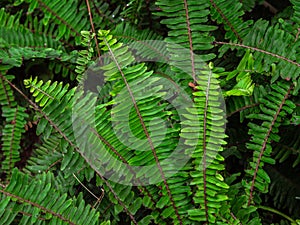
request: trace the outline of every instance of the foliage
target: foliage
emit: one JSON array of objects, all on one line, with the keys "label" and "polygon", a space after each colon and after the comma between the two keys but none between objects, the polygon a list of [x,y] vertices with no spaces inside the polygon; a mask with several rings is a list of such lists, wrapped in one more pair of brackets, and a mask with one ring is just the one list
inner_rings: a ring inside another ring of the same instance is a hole
[{"label": "foliage", "polygon": [[[299,86],[300,81],[299,36],[299,1],[291,0],[288,7],[279,1],[273,6],[266,1],[176,0],[136,1],[132,0],[112,1],[7,0],[0,4],[0,65],[1,145],[0,221],[4,224],[241,224],[299,224],[299,186],[300,142],[299,135],[300,115]],[[258,14],[259,7],[272,9],[267,16]]]}]

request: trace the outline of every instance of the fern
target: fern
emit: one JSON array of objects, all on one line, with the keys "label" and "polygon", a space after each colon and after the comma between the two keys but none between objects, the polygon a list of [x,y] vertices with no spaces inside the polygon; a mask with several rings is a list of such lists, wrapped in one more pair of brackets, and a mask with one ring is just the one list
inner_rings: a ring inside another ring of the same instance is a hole
[{"label": "fern", "polygon": [[[290,0],[291,6],[270,18],[258,14],[258,1],[188,0],[124,1],[84,1],[16,0],[0,4],[0,62],[1,146],[0,221],[5,224],[184,224],[299,224],[298,191],[299,139],[297,135],[299,122],[299,36],[298,1]],[[255,22],[248,18],[257,18]]]},{"label": "fern", "polygon": [[[223,24],[226,31],[225,38],[226,39],[230,39],[232,43],[233,42],[243,42],[244,37],[246,36],[249,31],[253,21],[248,19],[245,23],[242,18],[242,17],[244,13],[242,9],[242,3],[239,1],[234,1],[214,0],[210,0],[211,8],[211,16],[213,20],[220,24]],[[222,46],[222,48],[218,51],[224,51],[227,46]],[[232,3],[234,6],[234,8],[232,8]]]},{"label": "fern", "polygon": [[[291,46],[289,43],[293,42],[294,38],[289,34],[284,32],[280,29],[278,25],[273,26],[269,26],[269,23],[265,21],[260,20],[255,23],[253,28],[251,32],[245,37],[244,44],[254,46],[263,50],[274,54],[273,56],[264,54],[261,52],[256,52],[254,55],[254,67],[259,71],[263,71],[267,72],[271,71],[272,66],[275,65],[276,67],[272,80],[274,82],[280,77],[287,80],[291,79],[295,81],[298,77],[299,71],[299,67],[291,63],[291,61],[296,60],[296,51],[298,44],[298,42]],[[279,60],[279,57],[273,57],[277,55],[281,57],[287,58],[289,59],[288,63],[286,60]]]},{"label": "fern", "polygon": [[251,182],[246,185],[248,191],[248,204],[251,204],[253,200],[254,188],[256,188],[262,193],[266,193],[270,179],[266,172],[263,169],[263,165],[266,163],[273,164],[276,162],[271,157],[272,148],[271,146],[271,142],[274,141],[278,142],[280,138],[277,134],[278,132],[278,127],[280,124],[281,118],[286,116],[288,114],[292,113],[292,109],[296,107],[292,102],[287,99],[289,94],[291,90],[291,86],[283,82],[279,82],[271,86],[272,91],[264,98],[260,101],[263,103],[260,107],[262,114],[253,114],[248,116],[248,118],[258,119],[262,120],[262,124],[260,126],[253,123],[249,123],[250,131],[249,129],[249,134],[253,135],[251,142],[247,144],[248,148],[254,151],[253,156],[253,163],[250,163],[251,168],[246,171],[252,178]]},{"label": "fern", "polygon": [[[2,222],[6,224],[11,224],[13,220],[17,215],[17,213],[11,213],[11,211],[22,212],[23,214],[20,218],[19,224],[26,224],[30,221],[31,225],[39,221],[37,220],[48,221],[52,223],[73,224],[82,224],[87,221],[90,224],[96,224],[99,216],[96,212],[86,205],[82,199],[67,199],[67,194],[61,194],[54,189],[49,182],[51,178],[51,173],[39,175],[34,179],[29,178],[29,176],[21,173],[13,169],[12,180],[5,189],[1,188],[0,191],[2,195],[1,206],[1,217]],[[22,203],[21,208],[16,205]]]}]

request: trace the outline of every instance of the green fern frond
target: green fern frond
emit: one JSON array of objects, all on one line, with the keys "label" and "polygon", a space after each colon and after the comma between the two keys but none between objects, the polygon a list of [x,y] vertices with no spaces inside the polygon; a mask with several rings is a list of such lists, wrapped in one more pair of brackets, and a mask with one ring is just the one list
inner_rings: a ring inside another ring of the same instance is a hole
[{"label": "green fern frond", "polygon": [[5,157],[4,161],[1,162],[2,168],[5,172],[9,174],[15,166],[15,163],[20,160],[20,150],[21,148],[20,143],[22,134],[25,130],[26,118],[29,116],[25,112],[26,109],[20,106],[15,108],[11,108],[7,106],[2,107],[2,115],[6,120],[6,124],[2,132],[2,139],[1,137],[2,145],[2,150]]},{"label": "green fern frond", "polygon": [[117,25],[116,28],[111,33],[121,42],[128,45],[131,50],[136,50],[135,54],[136,60],[144,61],[151,61],[155,60],[161,62],[168,62],[168,55],[166,47],[166,44],[161,36],[148,29],[141,30],[141,31],[137,29],[133,26],[124,22]]},{"label": "green fern frond", "polygon": [[[6,81],[6,79],[10,81],[11,81],[15,78],[14,77],[13,75],[7,75],[3,73],[7,71],[1,71],[0,69],[0,102],[1,106],[8,106],[12,108],[16,106],[17,105],[17,101],[16,103],[15,98],[12,90],[10,86]],[[0,66],[3,67],[3,66],[4,65]],[[5,79],[4,77],[5,75]]]},{"label": "green fern frond", "polygon": [[284,167],[280,166],[276,168],[275,166],[266,166],[266,170],[268,173],[272,181],[269,188],[269,193],[272,199],[273,204],[277,209],[282,210],[284,209],[288,211],[290,215],[297,215],[300,209],[299,204],[299,199],[300,194],[299,187],[299,177],[294,175],[293,170],[291,166],[286,166]]},{"label": "green fern frond", "polygon": [[49,68],[56,74],[60,73],[60,75],[64,77],[69,76],[73,79],[73,65],[75,61],[75,56],[74,52],[69,53],[64,46],[69,47],[69,43],[60,42],[61,40],[56,40],[56,27],[54,23],[48,26],[45,26],[35,17],[28,16],[24,24],[20,24],[19,20],[4,11],[4,9],[0,9],[0,16],[3,20],[3,24],[0,25],[1,38],[0,43],[2,47],[0,57],[3,63],[19,67],[23,64],[25,60],[34,60],[37,58],[41,58],[55,60],[55,63],[50,61]]},{"label": "green fern frond", "polygon": [[256,5],[258,1],[259,0],[243,0],[242,2],[243,10],[246,11],[250,12]]},{"label": "green fern frond", "polygon": [[0,59],[4,65],[5,64],[11,65],[17,67],[21,67],[24,61],[27,60],[34,60],[38,58],[47,59],[47,58],[54,59],[60,59],[61,62],[70,61],[74,60],[74,55],[69,54],[71,55],[65,53],[60,50],[57,50],[49,48],[39,49],[35,49],[27,47],[8,47],[1,49],[0,55]]},{"label": "green fern frond", "polygon": [[299,1],[295,0],[293,0],[289,1],[293,4],[294,14],[293,12],[292,20],[299,25],[300,23],[300,5]]},{"label": "green fern frond", "polygon": [[[61,169],[64,170],[64,176],[67,178],[73,173],[87,166],[82,163],[88,163],[104,181],[110,191],[119,204],[129,215],[132,219],[132,221],[135,221],[129,210],[130,203],[124,203],[122,200],[122,195],[119,196],[116,191],[114,191],[113,186],[109,184],[109,182],[104,180],[102,165],[98,159],[102,159],[103,155],[99,154],[96,150],[101,151],[101,143],[96,131],[92,129],[93,135],[83,141],[81,135],[86,135],[86,129],[90,129],[90,119],[93,119],[93,107],[96,100],[94,95],[88,94],[84,98],[81,91],[75,92],[75,88],[67,91],[66,85],[63,90],[61,85],[38,82],[35,80],[30,79],[25,81],[27,87],[32,88],[32,92],[36,93],[36,97],[41,96],[35,101],[39,101],[44,97],[49,99],[44,104],[42,117],[45,117],[38,123],[37,132],[41,132],[48,137],[51,133],[47,130],[52,129],[58,131],[62,138],[62,143],[60,149],[65,149],[64,156],[61,163]],[[88,144],[84,141],[91,140]]]},{"label": "green fern frond", "polygon": [[25,173],[29,172],[33,174],[38,174],[42,172],[45,172],[50,171],[54,169],[56,164],[60,162],[62,159],[62,155],[59,151],[59,147],[60,139],[58,135],[52,135],[51,137],[46,140],[44,140],[42,145],[38,146],[33,152],[27,163],[26,167],[23,169]]},{"label": "green fern frond", "polygon": [[[298,79],[299,74],[300,70],[299,66],[294,63],[290,63],[297,59],[297,49],[300,42],[293,43],[293,45],[289,44],[294,42],[294,37],[290,34],[281,30],[279,25],[277,24],[274,26],[270,26],[268,22],[262,20],[258,20],[254,25],[252,29],[244,39],[244,44],[255,48],[256,49],[260,49],[263,51],[257,51],[253,53],[254,61],[254,67],[256,71],[267,72],[273,72],[272,82],[276,81],[280,77],[287,80],[294,80]],[[274,65],[277,69],[273,69]]]},{"label": "green fern frond", "polygon": [[81,31],[82,39],[81,44],[82,46],[87,48],[88,49],[79,51],[78,56],[76,63],[77,63],[75,71],[77,74],[76,80],[81,84],[86,80],[89,79],[86,77],[86,73],[88,68],[91,64],[92,59],[94,51],[92,47],[91,46],[91,41],[94,35],[87,31]]},{"label": "green fern frond", "polygon": [[67,2],[66,0],[62,1],[42,0],[32,0],[31,4],[38,4],[39,7],[45,14],[42,22],[46,25],[53,23],[57,24],[58,28],[56,34],[56,40],[58,40],[62,37],[67,40],[71,37],[75,37],[75,43],[78,44],[80,43],[80,30],[88,30],[90,27],[89,21],[87,16],[88,14],[87,9],[78,11],[77,9],[78,5],[78,1],[75,0],[71,2]]},{"label": "green fern frond", "polygon": [[[195,88],[194,96],[195,108],[188,110],[189,114],[184,115],[189,119],[186,123],[187,127],[182,129],[182,136],[186,139],[185,143],[189,148],[191,152],[194,147],[196,149],[191,154],[193,161],[193,169],[190,173],[192,180],[190,185],[195,186],[196,190],[193,197],[196,208],[188,210],[188,213],[191,220],[199,221],[213,224],[220,220],[217,216],[219,213],[219,209],[225,204],[228,199],[226,195],[228,185],[225,183],[221,174],[224,169],[222,162],[225,159],[219,154],[222,150],[221,144],[227,144],[224,140],[225,136],[225,116],[222,107],[222,99],[218,89],[217,75],[211,72],[208,66],[205,71],[203,68],[201,75],[196,76],[198,85]],[[191,117],[192,114],[194,118]]]},{"label": "green fern frond", "polygon": [[224,93],[224,96],[242,96],[240,95],[248,96],[252,95],[255,86],[252,79],[251,74],[253,71],[253,57],[249,50],[247,51],[237,67],[237,69],[230,72],[224,73],[224,75],[227,74],[227,76],[226,80],[229,80],[236,76],[236,81],[237,83],[231,88]]},{"label": "green fern frond", "polygon": [[[62,194],[52,187],[51,183],[48,182],[51,175],[50,173],[46,174],[44,173],[38,176],[33,179],[15,169],[12,175],[11,180],[7,187],[0,189],[1,194],[0,209],[1,207],[0,215],[1,221],[6,224],[11,224],[15,221],[17,214],[21,214],[21,224],[27,224],[28,222],[32,224],[39,223],[39,220],[57,224],[76,224],[80,225],[85,223],[92,224],[97,224],[98,222],[99,214],[82,200],[80,202],[75,198],[72,199],[68,198],[67,194]],[[21,203],[20,207],[15,207]]]},{"label": "green fern frond", "polygon": [[[64,115],[62,114],[58,114],[64,112],[64,107],[58,107],[61,101],[65,101],[64,104],[67,104],[67,101],[74,95],[76,88],[69,90],[69,84],[63,86],[63,83],[54,82],[48,81],[44,84],[44,82],[40,80],[38,81],[37,76],[34,80],[30,79],[24,80],[25,87],[30,89],[29,90],[35,98],[35,102],[39,103],[39,106],[43,107],[47,113],[54,113],[56,119],[60,115],[61,118]],[[45,118],[42,118],[38,124],[37,131],[38,136],[43,133],[48,138],[54,128],[48,123],[48,122]],[[62,112],[58,111],[62,109]]]},{"label": "green fern frond", "polygon": [[151,13],[154,11],[155,7],[154,8],[155,1],[151,1],[147,0],[148,1],[142,1],[138,0],[138,1],[134,0],[130,0],[123,8],[122,12],[120,14],[125,21],[135,25],[140,28],[148,27],[152,28],[154,21],[155,23],[155,18],[153,14]]},{"label": "green fern frond", "polygon": [[248,126],[250,127],[249,134],[252,135],[251,141],[247,144],[247,148],[254,151],[253,154],[253,161],[250,163],[251,169],[245,171],[250,175],[251,179],[250,183],[245,183],[245,187],[248,195],[248,205],[252,204],[255,188],[259,190],[262,193],[266,193],[268,189],[268,185],[270,182],[270,178],[263,168],[265,163],[274,164],[275,160],[271,156],[272,151],[271,142],[278,142],[280,138],[278,134],[278,128],[282,119],[288,114],[292,113],[295,106],[292,101],[288,100],[289,95],[291,91],[291,86],[284,82],[278,82],[275,84],[271,85],[271,92],[259,101],[262,103],[260,106],[261,113],[248,115],[248,118],[261,120],[263,122],[259,125],[251,122]]},{"label": "green fern frond", "polygon": [[[245,23],[241,17],[245,14],[244,13],[242,9],[242,4],[241,2],[237,0],[233,1],[217,0],[210,0],[211,6],[211,16],[213,20],[220,24],[223,24],[226,31],[225,38],[230,40],[233,42],[242,42],[244,37],[246,36],[250,29],[250,25],[251,25],[253,21],[248,19]],[[234,8],[232,7],[234,4]]]},{"label": "green fern frond", "polygon": [[[165,40],[174,44],[167,47],[171,55],[171,61],[175,67],[186,68],[188,74],[192,77],[195,85],[196,79],[196,68],[198,63],[195,59],[197,53],[198,53],[197,57],[201,59],[201,61],[208,61],[214,58],[216,56],[211,53],[206,54],[202,51],[213,49],[212,41],[214,41],[214,37],[209,35],[209,32],[214,30],[217,28],[207,24],[209,12],[208,7],[210,6],[206,0],[197,1],[187,0],[177,1],[161,0],[156,2],[156,4],[162,11],[155,14],[165,17],[167,17],[160,22],[169,28],[168,36]],[[182,52],[183,47],[187,52]]]},{"label": "green fern frond", "polygon": [[[145,166],[137,174],[137,178],[149,179],[152,184],[157,179],[162,179],[162,194],[164,200],[168,200],[170,204],[163,203],[162,207],[171,205],[163,215],[168,215],[176,223],[181,221],[177,208],[176,203],[172,196],[172,191],[165,177],[165,173],[169,173],[168,168],[172,170],[173,166],[164,165],[163,160],[169,156],[176,147],[176,141],[173,137],[178,131],[174,130],[167,122],[168,112],[164,112],[165,104],[158,105],[166,93],[162,88],[164,84],[159,78],[152,76],[152,71],[148,72],[144,64],[139,64],[131,66],[130,64],[134,62],[134,58],[128,52],[126,47],[122,48],[121,45],[107,32],[103,31],[99,33],[103,41],[100,44],[104,50],[108,50],[111,58],[111,63],[104,66],[106,81],[115,81],[111,94],[114,96],[118,93],[120,97],[115,98],[111,103],[115,105],[112,110],[113,116],[112,121],[114,129],[118,136],[125,140],[127,148],[117,152],[128,161],[130,165],[134,165]],[[123,122],[129,113],[130,129],[128,130],[127,124]],[[162,119],[166,124],[154,121],[153,116]],[[148,127],[151,127],[151,122],[154,123],[153,129],[149,132]],[[149,165],[155,165],[154,169],[149,169]],[[103,131],[98,133],[104,136],[106,132]],[[149,170],[153,170],[153,173],[148,173]],[[139,137],[139,141],[134,136]],[[107,117],[100,116],[102,119]],[[143,175],[147,177],[138,177]],[[166,133],[162,132],[166,129]]]},{"label": "green fern frond", "polygon": [[[39,47],[58,48],[62,45],[57,41],[53,39],[50,33],[46,34],[44,32],[36,33],[31,31],[36,27],[31,27],[31,29],[27,28],[26,25],[20,24],[19,20],[19,16],[11,15],[6,12],[3,7],[0,11],[0,15],[1,21],[0,28],[1,38],[0,43],[2,47],[10,47],[14,46],[27,47],[35,48]],[[35,18],[33,22],[37,26],[39,21]]]}]

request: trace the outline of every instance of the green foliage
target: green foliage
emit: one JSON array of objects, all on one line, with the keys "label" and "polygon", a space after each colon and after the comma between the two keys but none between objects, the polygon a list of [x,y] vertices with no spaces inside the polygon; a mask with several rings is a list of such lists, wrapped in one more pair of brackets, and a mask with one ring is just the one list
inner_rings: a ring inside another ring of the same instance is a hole
[{"label": "green foliage", "polygon": [[300,122],[299,75],[299,2],[291,0],[293,15],[277,14],[270,22],[256,13],[257,7],[265,7],[258,1],[191,0],[121,1],[103,1],[17,0],[0,3],[0,64],[1,144],[0,221],[4,224],[196,224],[299,224],[299,175],[300,151],[299,126]]}]

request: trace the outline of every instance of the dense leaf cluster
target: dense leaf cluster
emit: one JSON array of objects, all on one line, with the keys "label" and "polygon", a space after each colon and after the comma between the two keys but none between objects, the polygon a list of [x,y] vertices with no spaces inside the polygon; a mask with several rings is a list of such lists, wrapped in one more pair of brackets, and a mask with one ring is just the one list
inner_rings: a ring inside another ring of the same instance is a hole
[{"label": "dense leaf cluster", "polygon": [[290,0],[288,6],[276,0],[272,6],[268,1],[210,0],[98,0],[7,0],[0,3],[0,61],[1,149],[0,218],[1,224],[184,224],[300,224],[300,170],[300,101],[299,97],[300,77],[299,49],[300,3],[296,0]]}]

